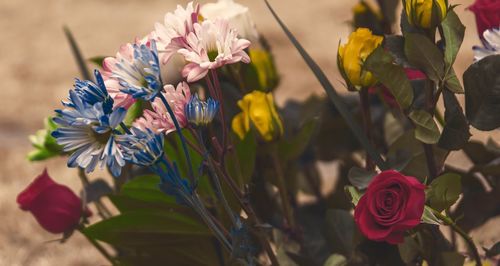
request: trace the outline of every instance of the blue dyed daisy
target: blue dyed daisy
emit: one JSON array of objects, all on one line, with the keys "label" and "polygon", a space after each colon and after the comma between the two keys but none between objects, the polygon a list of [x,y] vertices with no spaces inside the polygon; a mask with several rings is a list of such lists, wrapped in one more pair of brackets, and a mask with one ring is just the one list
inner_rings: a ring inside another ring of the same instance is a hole
[{"label": "blue dyed daisy", "polygon": [[197,126],[204,126],[210,124],[216,115],[219,108],[219,102],[209,97],[206,101],[200,100],[198,94],[195,94],[186,105],[185,110],[186,117],[189,122]]},{"label": "blue dyed daisy", "polygon": [[[93,105],[99,102],[103,103],[103,109],[106,114],[111,113],[113,106],[113,100],[108,93],[102,77],[99,71],[97,69],[93,72],[97,83],[87,80],[81,80],[77,78],[75,79],[74,90],[75,92],[82,101],[83,102],[90,105]],[[75,105],[70,98],[68,102],[63,102],[66,106],[74,108]]]},{"label": "blue dyed daisy", "polygon": [[123,58],[117,61],[112,72],[112,77],[117,78],[121,87],[122,92],[133,96],[135,99],[140,98],[149,101],[153,100],[163,88],[160,73],[160,69],[157,50],[155,41],[151,41],[150,44],[151,48],[144,44],[133,44],[133,60],[126,60]]},{"label": "blue dyed daisy", "polygon": [[55,112],[59,115],[52,120],[61,126],[52,133],[58,144],[63,146],[63,150],[67,152],[72,152],[68,160],[68,167],[83,167],[87,173],[92,172],[98,164],[102,168],[105,164],[114,176],[120,175],[121,169],[125,164],[124,157],[117,144],[116,137],[119,132],[115,129],[122,121],[126,114],[125,108],[120,108],[110,111],[106,106],[107,102],[97,102],[92,105],[88,102],[89,98],[75,89],[69,91],[69,101],[66,108]]},{"label": "blue dyed daisy", "polygon": [[143,131],[134,127],[130,130],[132,134],[119,136],[119,143],[123,152],[125,160],[137,165],[144,166],[152,166],[156,164],[160,161],[164,154],[163,145],[164,147],[164,139],[162,134],[156,134],[150,129],[146,129]]}]

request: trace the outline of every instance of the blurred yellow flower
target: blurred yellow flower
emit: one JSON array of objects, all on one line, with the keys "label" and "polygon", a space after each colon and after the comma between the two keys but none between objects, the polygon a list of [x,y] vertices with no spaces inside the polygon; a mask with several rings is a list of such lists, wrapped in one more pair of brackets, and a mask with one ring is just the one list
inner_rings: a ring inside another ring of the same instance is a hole
[{"label": "blurred yellow flower", "polygon": [[405,9],[409,24],[413,26],[425,29],[429,29],[437,26],[445,17],[447,13],[447,0],[405,0]]},{"label": "blurred yellow flower", "polygon": [[252,124],[256,129],[264,141],[271,141],[280,137],[283,133],[283,126],[280,118],[276,110],[273,98],[272,93],[265,93],[261,91],[254,91],[247,94],[242,99],[238,101],[238,105],[242,111],[233,118],[232,123],[232,129],[242,140],[250,129]]},{"label": "blurred yellow flower", "polygon": [[363,63],[372,52],[384,41],[382,36],[373,35],[369,29],[365,28],[358,28],[355,32],[351,33],[346,44],[339,46],[338,55],[338,63],[340,70],[349,83],[357,89],[374,85],[376,81],[371,72],[363,70]]}]

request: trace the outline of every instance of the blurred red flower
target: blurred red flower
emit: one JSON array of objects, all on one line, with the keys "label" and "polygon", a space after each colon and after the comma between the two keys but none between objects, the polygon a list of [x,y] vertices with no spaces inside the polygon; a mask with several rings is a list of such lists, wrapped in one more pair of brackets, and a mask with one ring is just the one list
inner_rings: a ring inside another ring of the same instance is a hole
[{"label": "blurred red flower", "polygon": [[66,232],[75,228],[78,224],[83,213],[81,200],[72,190],[65,186],[57,183],[52,180],[45,169],[43,173],[36,178],[27,188],[18,195],[17,202],[22,210],[28,211],[32,213],[40,225],[46,230],[55,234]]}]

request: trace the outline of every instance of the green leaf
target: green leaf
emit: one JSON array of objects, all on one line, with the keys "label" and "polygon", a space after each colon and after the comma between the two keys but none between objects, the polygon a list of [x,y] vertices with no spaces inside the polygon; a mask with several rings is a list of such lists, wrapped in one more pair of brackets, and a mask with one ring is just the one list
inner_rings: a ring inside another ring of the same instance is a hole
[{"label": "green leaf", "polygon": [[377,174],[375,171],[368,171],[365,169],[357,167],[354,167],[349,170],[348,177],[349,180],[352,185],[359,189],[366,189],[368,185],[371,181],[373,177]]},{"label": "green leaf", "polygon": [[390,53],[384,51],[383,47],[379,46],[367,59],[365,62],[364,67],[374,74],[374,76],[391,91],[400,106],[406,109],[412,104],[413,98],[413,89],[408,79],[402,66],[399,66],[393,63],[394,59]]},{"label": "green leaf", "polygon": [[399,244],[398,243],[398,248],[401,258],[406,264],[410,264],[415,258],[419,253],[419,248],[420,250],[418,243],[410,236],[406,236],[403,243]]},{"label": "green leaf", "polygon": [[332,255],[328,257],[323,266],[343,266],[348,265],[346,257],[340,254],[332,254]]},{"label": "green leaf", "polygon": [[445,88],[450,91],[454,93],[463,94],[464,92],[464,90],[458,78],[455,73],[454,69],[452,67],[449,71],[445,81]]},{"label": "green leaf", "polygon": [[436,124],[432,116],[428,112],[421,110],[415,110],[410,113],[409,118],[414,122],[416,127],[415,134],[416,138],[424,143],[429,144],[434,144],[439,141],[440,135],[439,129]]},{"label": "green leaf", "polygon": [[351,200],[355,207],[357,205],[362,195],[362,194],[359,190],[352,186],[346,186],[345,189],[348,195],[350,196]]},{"label": "green leaf", "polygon": [[302,154],[309,144],[314,132],[318,128],[319,122],[317,118],[313,118],[300,127],[300,131],[295,135],[287,139],[283,138],[279,141],[278,146],[278,152],[280,157],[283,161],[292,160],[298,158]]},{"label": "green leaf", "polygon": [[444,57],[447,69],[451,69],[461,45],[464,37],[465,30],[464,26],[457,15],[453,10],[449,10],[445,18],[441,24],[445,41],[445,50]]},{"label": "green leaf", "polygon": [[97,66],[102,68],[103,67],[104,59],[108,56],[95,56],[90,58],[89,57],[88,61],[93,63]]},{"label": "green leaf", "polygon": [[57,125],[52,121],[52,117],[47,117],[44,121],[44,129],[38,130],[34,135],[30,135],[29,139],[32,145],[36,149],[28,153],[27,157],[29,161],[40,161],[63,154],[63,150],[62,146],[58,145],[55,139],[51,135],[54,130],[57,129]]},{"label": "green leaf", "polygon": [[147,103],[140,99],[139,99],[127,109],[127,113],[123,121],[126,126],[130,127],[133,123],[138,117],[142,116],[144,110]]},{"label": "green leaf", "polygon": [[467,157],[475,164],[487,164],[489,163],[500,156],[500,153],[496,153],[492,151],[489,149],[490,145],[485,146],[482,142],[475,140],[470,140],[463,148],[463,150]]},{"label": "green leaf", "polygon": [[273,9],[267,0],[265,0],[266,5],[289,39],[298,51],[323,87],[330,99],[344,119],[356,137],[368,154],[379,168],[383,170],[388,169],[387,165],[378,152],[370,143],[352,114],[347,107],[340,96],[339,96],[330,82],[322,70],[306,51],[284,24]]},{"label": "green leaf", "polygon": [[458,199],[461,192],[461,179],[460,175],[452,173],[447,173],[438,177],[431,182],[429,190],[427,192],[427,198],[429,201],[432,208],[440,212],[452,206]]},{"label": "green leaf", "polygon": [[166,194],[159,189],[160,177],[156,175],[145,175],[141,176],[138,176],[124,184],[121,189],[120,194],[121,195],[140,200],[149,203],[160,203],[170,205],[175,203],[175,198]]},{"label": "green leaf", "polygon": [[240,185],[248,184],[250,181],[255,169],[256,154],[257,146],[256,137],[252,131],[248,131],[244,138],[241,141],[237,136],[232,139],[237,141],[235,145],[236,154],[237,158],[230,156],[226,156],[226,165],[232,177],[236,178],[241,176],[241,180],[239,180]]},{"label": "green leaf", "polygon": [[73,54],[73,55],[81,74],[81,77],[86,80],[93,80],[91,77],[90,73],[86,64],[86,62],[71,31],[70,30],[67,26],[64,26],[63,28],[66,38],[70,45],[71,50]]},{"label": "green leaf", "polygon": [[471,65],[465,72],[463,76],[465,95],[466,118],[470,121],[471,125],[480,130],[487,131],[500,127],[500,75],[497,73],[500,68],[500,55],[491,55]]},{"label": "green leaf", "polygon": [[485,255],[490,258],[492,258],[498,255],[500,255],[500,242],[496,242],[492,247],[488,249],[483,247],[484,252],[485,250]]},{"label": "green leaf", "polygon": [[441,222],[434,214],[431,208],[427,206],[425,206],[424,209],[424,211],[422,215],[421,222],[423,223],[436,225],[440,225],[441,223]]},{"label": "green leaf", "polygon": [[87,236],[112,244],[130,246],[158,244],[173,244],[182,240],[176,240],[175,236],[206,237],[212,236],[210,231],[196,220],[175,212],[143,211],[135,211],[121,214],[94,224],[82,230]]},{"label": "green leaf", "polygon": [[445,108],[445,121],[446,123],[444,127],[438,144],[441,148],[449,150],[459,150],[463,148],[467,143],[471,135],[469,131],[469,125],[466,119],[462,109],[455,95],[451,92],[447,91],[443,91],[443,97]]},{"label": "green leaf", "polygon": [[429,40],[426,36],[420,34],[414,33],[407,33],[405,36],[405,53],[408,60],[412,65],[424,71],[430,79],[436,82],[441,81],[444,77],[444,59],[443,55],[436,45]]}]

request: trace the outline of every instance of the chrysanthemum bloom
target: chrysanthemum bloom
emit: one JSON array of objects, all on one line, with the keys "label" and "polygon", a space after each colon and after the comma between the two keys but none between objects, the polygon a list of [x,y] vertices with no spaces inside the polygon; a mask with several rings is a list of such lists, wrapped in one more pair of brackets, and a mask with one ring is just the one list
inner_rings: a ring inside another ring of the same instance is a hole
[{"label": "chrysanthemum bloom", "polygon": [[483,39],[484,47],[476,46],[473,47],[474,53],[474,61],[478,61],[482,59],[487,56],[500,54],[500,28],[495,29],[487,30],[483,33]]},{"label": "chrysanthemum bloom", "polygon": [[52,180],[45,169],[42,174],[37,177],[30,185],[17,196],[17,202],[22,210],[31,212],[41,226],[49,232],[56,234],[68,232],[76,228],[82,216],[86,214],[90,215],[88,211],[84,211],[81,200],[73,191],[66,186],[57,183]]},{"label": "chrysanthemum bloom", "polygon": [[261,137],[265,141],[271,141],[276,139],[283,135],[283,127],[281,119],[276,110],[273,98],[272,93],[265,93],[261,91],[254,91],[242,97],[244,98],[238,101],[238,105],[242,111],[233,118],[232,123],[232,129],[242,140],[253,125]]},{"label": "chrysanthemum bloom", "polygon": [[200,13],[204,19],[213,20],[220,18],[225,19],[229,21],[229,26],[237,30],[239,37],[246,39],[253,43],[257,43],[259,40],[259,35],[256,28],[255,24],[250,14],[249,8],[240,4],[236,3],[232,0],[218,0],[217,3],[209,3],[202,5]]},{"label": "chrysanthemum bloom", "polygon": [[218,68],[224,65],[240,62],[249,63],[250,59],[248,55],[244,50],[251,44],[247,39],[238,39],[236,29],[230,28],[227,20],[217,19],[216,21],[206,20],[200,23],[193,24],[194,32],[189,33],[186,38],[174,38],[166,51],[176,51],[183,55],[188,64],[183,68],[182,75],[186,78],[188,82],[195,82],[205,77],[209,70]]},{"label": "chrysanthemum bloom", "polygon": [[132,134],[123,135],[118,137],[121,147],[123,151],[125,160],[137,165],[146,166],[152,166],[158,162],[162,157],[164,153],[163,146],[164,148],[164,137],[160,134],[155,134],[151,129],[147,129],[143,131],[137,128],[133,127],[130,130]]},{"label": "chrysanthemum bloom", "polygon": [[216,115],[219,107],[219,102],[209,97],[208,99],[200,99],[199,95],[195,93],[191,98],[185,108],[186,116],[187,120],[192,124],[198,126],[204,126],[210,124]]},{"label": "chrysanthemum bloom", "polygon": [[382,36],[373,35],[369,29],[365,28],[358,28],[355,32],[351,33],[346,44],[339,46],[338,53],[338,63],[339,69],[343,74],[347,80],[346,81],[352,85],[355,89],[360,89],[364,87],[369,87],[375,84],[376,80],[373,76],[371,72],[363,70],[363,63],[374,50],[384,41]]},{"label": "chrysanthemum bloom", "polygon": [[116,102],[115,107],[121,107],[128,108],[137,98],[141,98],[147,101],[151,100],[158,94],[162,87],[162,83],[160,79],[160,69],[158,56],[155,42],[152,41],[146,44],[135,43],[133,44],[128,43],[122,46],[116,56],[106,58],[103,63],[104,75],[106,79],[106,85],[110,94]]},{"label": "chrysanthemum bloom", "polygon": [[182,70],[187,63],[182,55],[178,54],[176,49],[166,49],[170,44],[172,39],[177,38],[185,38],[189,33],[194,31],[193,24],[198,22],[200,5],[191,2],[184,8],[179,5],[173,13],[170,12],[165,15],[163,23],[155,23],[155,30],[151,33],[150,37],[157,42],[157,46],[159,51],[161,75],[162,80],[164,84],[176,84],[183,80]]},{"label": "chrysanthemum bloom", "polygon": [[[80,97],[75,90],[70,90],[69,95],[69,102],[65,103],[66,108],[62,110],[55,110],[59,115],[52,120],[61,126],[52,133],[58,144],[63,146],[64,152],[72,152],[68,160],[68,167],[81,167],[85,169],[87,173],[92,172],[99,163],[102,168],[106,164],[114,176],[118,176],[121,172],[121,168],[125,163],[123,156],[116,143],[115,138],[116,132],[115,128],[121,123],[126,114],[125,108],[118,108],[112,111],[107,111],[103,102],[98,102],[92,105],[88,103],[85,99]],[[90,84],[92,81],[85,81]],[[92,83],[92,87],[97,86]]]},{"label": "chrysanthemum bloom", "polygon": [[425,29],[433,28],[440,24],[442,20],[446,17],[448,4],[446,0],[404,0],[404,6],[409,24],[413,26]]},{"label": "chrysanthemum bloom", "polygon": [[[175,125],[166,108],[163,102],[157,97],[152,103],[153,110],[145,110],[142,117],[138,119],[134,122],[134,126],[142,130],[150,129],[157,133],[162,132],[167,134],[175,130]],[[169,104],[181,128],[187,127],[187,119],[185,113],[185,107],[191,97],[189,86],[186,82],[182,82],[177,85],[177,88],[171,85],[166,85],[164,88],[165,92],[161,92]]]}]

